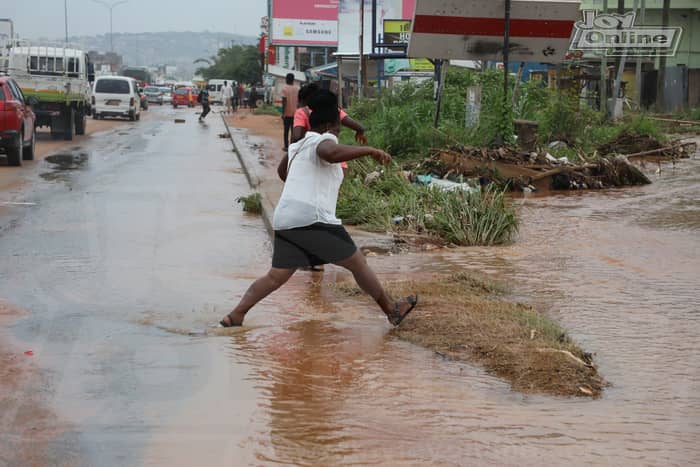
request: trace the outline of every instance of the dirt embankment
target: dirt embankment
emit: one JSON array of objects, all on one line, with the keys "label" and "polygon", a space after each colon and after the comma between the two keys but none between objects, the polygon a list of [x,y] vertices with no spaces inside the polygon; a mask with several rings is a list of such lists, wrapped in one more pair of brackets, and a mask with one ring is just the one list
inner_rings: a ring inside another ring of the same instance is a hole
[{"label": "dirt embankment", "polygon": [[[479,364],[493,374],[510,382],[514,390],[526,393],[540,393],[562,396],[599,397],[606,384],[594,366],[592,354],[586,352],[570,339],[562,328],[527,305],[505,301],[500,296],[504,286],[479,276],[463,272],[447,277],[436,277],[431,280],[421,281],[394,282],[386,285],[394,297],[416,293],[420,296],[418,308],[392,333],[398,337],[433,350],[443,357]],[[361,296],[360,290],[353,284],[344,283],[336,287],[338,294]]]}]

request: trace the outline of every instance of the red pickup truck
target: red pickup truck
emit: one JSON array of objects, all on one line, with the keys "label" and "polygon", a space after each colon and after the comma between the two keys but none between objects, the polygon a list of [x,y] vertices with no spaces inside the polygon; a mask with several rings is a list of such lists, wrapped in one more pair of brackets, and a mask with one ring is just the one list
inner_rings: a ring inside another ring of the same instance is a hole
[{"label": "red pickup truck", "polygon": [[8,165],[15,166],[20,166],[23,160],[30,160],[34,159],[35,139],[35,115],[28,103],[27,103],[21,90],[12,78],[5,76],[0,76],[0,150],[7,155]]}]

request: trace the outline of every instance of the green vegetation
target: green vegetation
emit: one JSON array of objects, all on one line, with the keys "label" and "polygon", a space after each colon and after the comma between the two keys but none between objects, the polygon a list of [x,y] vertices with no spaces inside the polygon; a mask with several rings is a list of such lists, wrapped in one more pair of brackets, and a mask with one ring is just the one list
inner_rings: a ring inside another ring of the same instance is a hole
[{"label": "green vegetation", "polygon": [[408,183],[402,171],[395,166],[384,169],[383,173],[368,185],[364,182],[367,174],[379,168],[372,163],[364,161],[356,161],[351,166],[351,171],[342,186],[336,213],[347,223],[358,225],[370,231],[386,231],[420,233],[435,237],[435,240],[460,245],[489,245],[500,244],[510,241],[517,231],[517,219],[514,209],[507,205],[503,192],[493,187],[468,192],[462,190],[446,191],[430,186],[419,186]]},{"label": "green vegetation", "polygon": [[700,107],[695,108],[691,109],[675,114],[674,117],[676,119],[691,121],[700,121]]},{"label": "green vegetation", "polygon": [[[453,146],[492,146],[500,134],[513,134],[512,118],[531,120],[539,122],[538,143],[543,146],[554,140],[565,141],[570,149],[549,152],[576,159],[580,152],[591,155],[600,146],[612,141],[625,132],[634,135],[651,136],[663,142],[665,137],[661,125],[642,114],[632,115],[617,123],[604,121],[600,113],[583,105],[574,91],[549,89],[540,81],[521,83],[517,101],[513,107],[503,110],[503,73],[499,69],[480,72],[451,68],[447,74],[440,120],[438,128],[433,128],[435,107],[432,82],[400,85],[384,92],[381,98],[357,100],[348,111],[351,116],[365,124],[370,143],[388,152],[402,165],[426,158],[434,148]],[[478,128],[465,129],[466,109],[466,87],[480,83],[482,90],[481,113]],[[350,144],[352,135],[344,132],[340,139]],[[506,144],[514,142],[506,137]],[[507,101],[511,102],[512,96],[510,92]]]},{"label": "green vegetation", "polygon": [[276,106],[274,106],[269,104],[265,104],[257,108],[252,112],[257,115],[266,115],[281,116],[281,110]]},{"label": "green vegetation", "polygon": [[242,83],[255,83],[260,81],[262,71],[257,47],[252,46],[235,45],[231,47],[219,49],[217,55],[212,57],[213,63],[211,66],[196,70],[206,79],[219,78],[230,78]]},{"label": "green vegetation", "polygon": [[260,193],[255,193],[250,195],[238,198],[236,202],[243,203],[243,211],[258,214],[262,213],[262,199]]}]

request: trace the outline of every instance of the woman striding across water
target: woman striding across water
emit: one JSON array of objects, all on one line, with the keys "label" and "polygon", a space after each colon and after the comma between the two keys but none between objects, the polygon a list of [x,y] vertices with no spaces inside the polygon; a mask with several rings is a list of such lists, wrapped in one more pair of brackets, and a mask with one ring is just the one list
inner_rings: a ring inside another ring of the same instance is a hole
[{"label": "woman striding across water", "polygon": [[281,161],[278,172],[285,184],[282,194],[273,216],[274,237],[272,267],[264,276],[253,282],[234,309],[219,322],[223,327],[242,326],[245,315],[253,306],[287,282],[298,268],[332,263],[348,269],[353,275],[358,285],[375,300],[392,324],[398,326],[417,304],[418,295],[411,295],[397,302],[384,290],[373,270],[369,267],[363,254],[357,247],[335,214],[338,194],[343,178],[343,171],[338,163],[368,156],[383,164],[391,162],[391,155],[372,147],[340,145],[337,138],[340,128],[339,113],[336,94],[323,90],[314,95],[311,105],[313,111],[310,116],[311,130],[307,132],[304,138],[290,146],[287,156]]}]

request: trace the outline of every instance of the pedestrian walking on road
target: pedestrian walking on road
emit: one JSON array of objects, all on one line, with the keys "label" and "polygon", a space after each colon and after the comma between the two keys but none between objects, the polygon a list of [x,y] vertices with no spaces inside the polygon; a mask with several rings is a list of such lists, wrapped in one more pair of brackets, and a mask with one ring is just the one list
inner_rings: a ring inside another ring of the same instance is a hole
[{"label": "pedestrian walking on road", "polygon": [[202,105],[202,111],[199,118],[199,122],[203,122],[204,119],[210,111],[209,92],[207,88],[203,87],[200,91],[197,97],[197,101]]},{"label": "pedestrian walking on road", "polygon": [[287,151],[289,146],[289,140],[292,131],[295,113],[297,109],[299,87],[294,84],[294,73],[288,73],[285,78],[286,83],[281,91],[283,112],[282,111],[282,116],[284,128],[283,133],[284,150]]},{"label": "pedestrian walking on road", "polygon": [[290,145],[289,150],[278,167],[278,174],[285,183],[283,192],[274,213],[273,222],[274,233],[272,266],[266,275],[253,282],[234,309],[219,322],[223,327],[241,326],[246,313],[256,304],[287,282],[298,268],[330,263],[341,266],[351,271],[358,285],[373,298],[393,325],[398,326],[417,304],[418,298],[415,294],[396,301],[387,293],[336,215],[336,202],[343,175],[339,162],[347,161],[368,156],[383,164],[388,164],[392,159],[390,155],[376,148],[365,146],[350,146],[338,144],[337,136],[340,130],[340,120],[336,94],[322,89],[314,96],[311,103],[313,111],[310,117],[311,128],[302,140]]},{"label": "pedestrian walking on road", "polygon": [[225,80],[221,90],[221,98],[222,102],[225,107],[225,112],[230,114],[233,110],[233,102],[232,104],[233,96],[233,88]]}]

